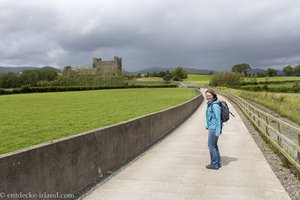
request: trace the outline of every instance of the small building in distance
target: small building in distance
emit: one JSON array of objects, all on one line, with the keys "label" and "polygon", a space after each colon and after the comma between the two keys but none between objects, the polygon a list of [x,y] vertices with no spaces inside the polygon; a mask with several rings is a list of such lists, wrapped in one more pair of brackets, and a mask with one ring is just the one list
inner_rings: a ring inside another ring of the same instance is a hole
[{"label": "small building in distance", "polygon": [[108,76],[118,76],[122,75],[122,58],[116,57],[114,57],[114,60],[106,61],[104,61],[100,58],[93,58],[93,62],[92,67],[96,72],[96,74],[107,77]]}]

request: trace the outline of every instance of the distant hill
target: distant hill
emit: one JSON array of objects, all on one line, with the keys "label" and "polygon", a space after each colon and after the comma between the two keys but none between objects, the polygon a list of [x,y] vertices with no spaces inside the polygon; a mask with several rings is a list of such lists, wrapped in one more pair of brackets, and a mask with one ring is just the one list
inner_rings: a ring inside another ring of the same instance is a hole
[{"label": "distant hill", "polygon": [[286,75],[285,72],[284,72],[281,70],[277,70],[276,74],[277,72],[277,76],[285,76]]},{"label": "distant hill", "polygon": [[[155,72],[158,73],[162,71],[171,71],[175,68],[170,68],[158,67],[154,66],[156,67],[151,67],[137,71],[133,72],[125,71],[122,72],[125,74],[140,74],[138,73],[143,74],[151,73]],[[210,70],[206,70],[191,68],[182,68],[189,73],[194,73],[209,74],[214,71]]]},{"label": "distant hill", "polygon": [[25,70],[43,69],[55,69],[55,71],[59,73],[60,71],[61,73],[61,70],[53,67],[47,66],[41,68],[37,67],[4,67],[0,66],[0,73],[9,73],[7,72],[19,73]]},{"label": "distant hill", "polygon": [[258,68],[254,68],[250,70],[246,73],[249,74],[251,75],[252,74],[259,74],[266,75],[266,70]]},{"label": "distant hill", "polygon": [[123,75],[126,75],[135,74],[135,73],[124,70],[122,71]]},{"label": "distant hill", "polygon": [[160,67],[154,66],[156,67],[151,67],[137,71],[133,72],[129,72],[132,74],[140,74],[138,73],[143,74],[151,73],[155,72],[158,73],[162,71],[166,71],[169,70],[170,72],[171,68],[166,68]]},{"label": "distant hill", "polygon": [[39,69],[36,67],[4,67],[0,66],[0,73],[9,73],[7,72],[19,73],[25,70],[34,69]]},{"label": "distant hill", "polygon": [[200,69],[190,68],[182,68],[185,70],[189,73],[194,73],[207,74],[211,74],[211,73],[216,71],[212,70]]},{"label": "distant hill", "polygon": [[60,69],[49,66],[45,66],[40,69],[54,69],[57,73],[61,73],[63,71]]}]

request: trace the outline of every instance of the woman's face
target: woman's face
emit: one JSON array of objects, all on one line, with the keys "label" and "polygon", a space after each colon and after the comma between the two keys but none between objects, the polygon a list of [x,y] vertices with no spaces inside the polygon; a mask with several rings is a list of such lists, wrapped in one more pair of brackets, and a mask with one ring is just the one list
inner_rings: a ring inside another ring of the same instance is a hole
[{"label": "woman's face", "polygon": [[205,94],[206,96],[207,101],[209,101],[213,99],[213,95],[210,93],[208,92]]}]

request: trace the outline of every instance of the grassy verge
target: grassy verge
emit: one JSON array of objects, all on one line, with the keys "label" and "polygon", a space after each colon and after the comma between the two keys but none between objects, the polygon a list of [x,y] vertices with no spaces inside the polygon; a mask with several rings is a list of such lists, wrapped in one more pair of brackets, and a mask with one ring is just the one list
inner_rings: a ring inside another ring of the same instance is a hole
[{"label": "grassy verge", "polygon": [[13,151],[19,149],[59,138],[76,134],[97,128],[113,124],[165,109],[182,103],[196,96],[196,91],[192,89],[174,88],[170,88],[158,89],[150,88],[148,89],[125,89],[105,90],[72,92],[49,93],[27,94],[0,96],[0,103],[1,111],[0,120],[1,124],[0,129],[0,154]]},{"label": "grassy verge", "polygon": [[229,89],[225,89],[225,91],[241,96],[241,97],[255,102],[265,106],[273,110],[278,113],[282,116],[287,118],[299,124],[300,126],[300,93],[282,93],[260,92],[254,92],[238,90]]}]

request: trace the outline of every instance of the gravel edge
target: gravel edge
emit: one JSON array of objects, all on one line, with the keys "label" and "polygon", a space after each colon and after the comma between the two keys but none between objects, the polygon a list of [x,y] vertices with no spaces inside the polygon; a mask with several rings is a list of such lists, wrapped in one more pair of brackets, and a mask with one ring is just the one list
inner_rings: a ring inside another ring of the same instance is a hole
[{"label": "gravel edge", "polygon": [[297,176],[293,173],[292,169],[288,168],[286,165],[280,158],[270,147],[262,138],[248,119],[240,109],[235,103],[231,102],[231,103],[234,107],[241,118],[252,137],[263,154],[270,166],[281,183],[281,184],[289,195],[292,200],[300,200],[300,182],[297,178]]}]

